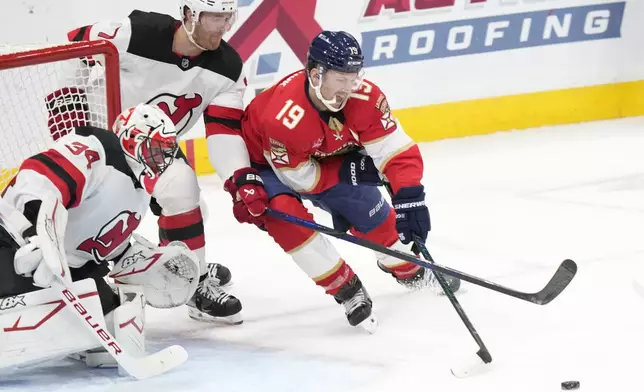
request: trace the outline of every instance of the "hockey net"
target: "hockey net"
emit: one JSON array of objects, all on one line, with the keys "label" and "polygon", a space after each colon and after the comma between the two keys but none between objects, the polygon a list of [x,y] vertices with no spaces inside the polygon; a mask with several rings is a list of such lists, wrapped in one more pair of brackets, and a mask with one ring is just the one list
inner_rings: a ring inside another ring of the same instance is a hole
[{"label": "hockey net", "polygon": [[109,129],[120,111],[119,61],[117,49],[109,41],[90,41],[35,48],[0,46],[0,192],[6,188],[25,159],[47,149],[57,139],[73,131],[76,126],[90,125]]}]

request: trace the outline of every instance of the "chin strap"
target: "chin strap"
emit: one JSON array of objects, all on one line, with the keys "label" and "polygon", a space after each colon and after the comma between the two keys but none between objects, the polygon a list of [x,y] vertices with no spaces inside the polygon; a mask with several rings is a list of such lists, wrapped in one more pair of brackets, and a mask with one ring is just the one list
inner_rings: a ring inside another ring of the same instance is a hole
[{"label": "chin strap", "polygon": [[321,92],[322,81],[320,76],[320,83],[316,86],[308,75],[309,83],[314,89],[316,93],[316,97],[322,102],[327,109],[333,112],[337,112],[343,109],[349,99],[350,95],[346,97],[338,108],[331,106],[336,103],[336,97],[332,100],[328,100],[324,98]]},{"label": "chin strap", "polygon": [[192,29],[190,30],[187,28],[184,21],[182,21],[182,24],[183,28],[187,34],[189,41],[194,45],[201,50],[206,51],[208,50],[197,44],[193,37],[193,34],[197,23],[194,18],[195,17],[191,17],[192,25]]}]

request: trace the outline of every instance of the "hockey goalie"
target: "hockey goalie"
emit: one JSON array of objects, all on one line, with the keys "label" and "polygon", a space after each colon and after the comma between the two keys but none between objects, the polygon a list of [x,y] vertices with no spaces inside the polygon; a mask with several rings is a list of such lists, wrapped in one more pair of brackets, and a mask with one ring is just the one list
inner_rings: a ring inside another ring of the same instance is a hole
[{"label": "hockey goalie", "polygon": [[[110,331],[117,341],[131,346],[132,351],[144,353],[144,309],[146,304],[159,308],[170,308],[189,303],[199,283],[199,261],[197,255],[181,242],[172,242],[162,248],[134,233],[148,209],[150,198],[160,192],[183,192],[180,188],[167,186],[176,170],[181,171],[185,161],[175,158],[178,150],[176,129],[167,115],[155,106],[142,104],[126,110],[118,117],[112,131],[89,126],[76,128],[76,132],[58,139],[50,149],[25,160],[0,200],[0,341],[0,368],[61,356],[71,355],[84,359],[89,366],[114,365],[107,351],[98,349],[101,342],[80,324],[52,284],[63,275],[71,277],[72,287],[83,307],[104,318],[91,322]],[[60,244],[60,263],[53,268],[46,249],[50,249],[53,240]]]}]

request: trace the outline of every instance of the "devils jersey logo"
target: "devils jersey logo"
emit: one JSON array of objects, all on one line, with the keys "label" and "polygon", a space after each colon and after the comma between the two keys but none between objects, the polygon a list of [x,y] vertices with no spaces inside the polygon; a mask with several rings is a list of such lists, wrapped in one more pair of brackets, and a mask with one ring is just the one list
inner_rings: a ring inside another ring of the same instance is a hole
[{"label": "devils jersey logo", "polygon": [[173,122],[179,134],[185,129],[190,122],[194,114],[195,109],[202,105],[203,99],[201,95],[197,94],[190,98],[186,95],[178,96],[167,93],[163,93],[153,98],[146,103],[156,105],[164,111],[170,118]]},{"label": "devils jersey logo", "polygon": [[126,241],[127,241],[132,233],[138,226],[141,220],[141,216],[137,213],[127,211],[123,211],[102,227],[97,235],[92,238],[87,239],[80,244],[77,249],[91,254],[97,262],[108,260],[110,256],[114,256],[113,251]]}]

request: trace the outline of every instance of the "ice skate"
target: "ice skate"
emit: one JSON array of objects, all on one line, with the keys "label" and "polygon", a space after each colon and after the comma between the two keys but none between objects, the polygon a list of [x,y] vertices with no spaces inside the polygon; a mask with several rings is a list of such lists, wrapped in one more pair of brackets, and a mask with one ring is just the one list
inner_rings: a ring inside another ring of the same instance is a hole
[{"label": "ice skate", "polygon": [[[242,307],[241,302],[234,296],[225,292],[222,288],[220,283],[220,279],[216,277],[217,272],[221,270],[221,265],[213,263],[208,265],[206,274],[201,277],[195,293],[187,304],[190,307],[189,312],[189,316],[198,321],[215,322],[222,321],[233,324],[241,324],[243,320],[241,313]],[[228,272],[228,283],[230,280],[230,272]]]},{"label": "ice skate", "polygon": [[370,333],[375,333],[378,324],[376,318],[372,311],[372,301],[366,290],[357,276],[354,276],[350,281],[346,283],[334,297],[337,302],[342,304],[345,308],[345,312],[348,321],[351,326],[359,326]]},{"label": "ice skate", "polygon": [[[430,270],[426,268],[420,267],[415,274],[412,275],[403,279],[396,277],[392,271],[379,262],[378,263],[379,268],[385,272],[391,274],[396,280],[400,284],[408,289],[417,290],[428,288],[438,294],[444,294],[444,293],[434,273]],[[441,274],[452,291],[455,293],[459,291],[461,283],[460,279],[443,274]]]}]

